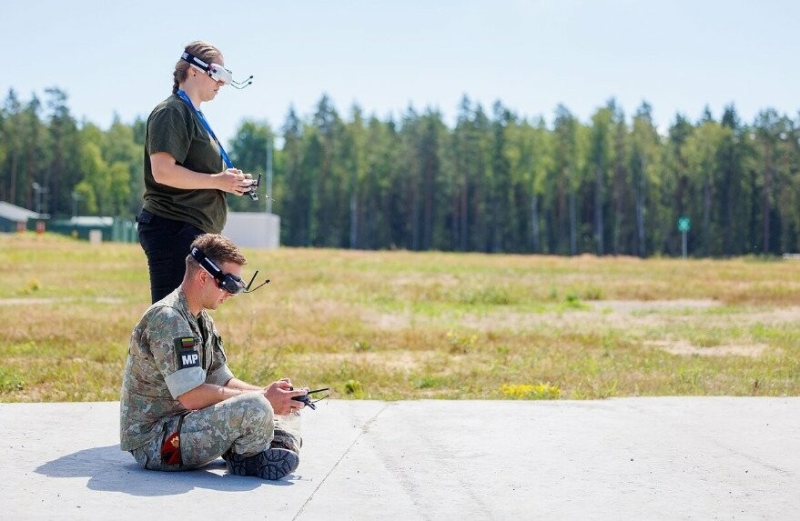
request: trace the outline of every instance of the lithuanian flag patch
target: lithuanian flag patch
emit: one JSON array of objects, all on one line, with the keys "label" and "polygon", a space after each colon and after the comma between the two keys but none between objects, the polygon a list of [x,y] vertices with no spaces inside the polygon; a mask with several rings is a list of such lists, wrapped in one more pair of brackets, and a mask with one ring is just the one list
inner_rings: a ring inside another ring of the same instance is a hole
[{"label": "lithuanian flag patch", "polygon": [[175,339],[176,347],[180,350],[186,350],[195,348],[196,342],[194,337],[183,337]]}]

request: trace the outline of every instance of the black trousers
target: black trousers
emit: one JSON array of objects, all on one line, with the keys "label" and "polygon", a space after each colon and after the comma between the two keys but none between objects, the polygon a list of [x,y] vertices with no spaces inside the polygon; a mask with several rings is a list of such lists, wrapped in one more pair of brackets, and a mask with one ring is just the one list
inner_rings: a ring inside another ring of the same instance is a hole
[{"label": "black trousers", "polygon": [[190,244],[198,237],[206,232],[190,224],[155,215],[143,209],[137,217],[139,241],[147,257],[150,279],[151,299],[153,304],[166,296],[181,284],[185,271],[185,258],[190,252]]}]

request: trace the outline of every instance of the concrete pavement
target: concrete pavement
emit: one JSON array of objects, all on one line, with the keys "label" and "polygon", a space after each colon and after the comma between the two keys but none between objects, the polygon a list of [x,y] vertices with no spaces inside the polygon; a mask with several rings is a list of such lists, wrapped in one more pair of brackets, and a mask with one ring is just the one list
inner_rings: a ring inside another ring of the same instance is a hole
[{"label": "concrete pavement", "polygon": [[0,460],[0,519],[133,519],[164,518],[187,519],[352,520],[615,519],[800,519],[800,398],[669,398],[628,398],[599,401],[323,401],[302,415],[304,446],[298,471],[279,483],[228,475],[221,459],[201,470],[183,473],[143,471],[118,446],[118,402],[76,403],[0,404],[0,435],[6,456]]}]

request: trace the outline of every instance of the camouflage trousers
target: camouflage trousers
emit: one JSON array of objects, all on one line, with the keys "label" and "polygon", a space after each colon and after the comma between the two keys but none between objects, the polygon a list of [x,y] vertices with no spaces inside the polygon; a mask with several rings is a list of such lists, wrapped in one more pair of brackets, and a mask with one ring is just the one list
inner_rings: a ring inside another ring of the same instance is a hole
[{"label": "camouflage trousers", "polygon": [[259,391],[243,394],[203,409],[193,411],[183,416],[176,416],[163,419],[161,433],[149,443],[130,452],[139,464],[149,470],[174,471],[190,470],[201,467],[230,451],[238,454],[253,455],[272,446],[278,446],[299,452],[302,442],[298,433],[288,432],[281,428],[280,420],[276,418],[269,402]]}]

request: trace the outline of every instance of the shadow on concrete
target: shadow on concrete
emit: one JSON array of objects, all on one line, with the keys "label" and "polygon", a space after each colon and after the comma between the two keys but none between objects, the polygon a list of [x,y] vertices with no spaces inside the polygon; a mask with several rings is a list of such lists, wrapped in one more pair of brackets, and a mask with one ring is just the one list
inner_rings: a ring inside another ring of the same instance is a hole
[{"label": "shadow on concrete", "polygon": [[161,472],[142,469],[129,454],[122,452],[118,445],[89,448],[59,458],[39,466],[35,471],[48,477],[63,478],[88,477],[87,487],[91,490],[109,492],[119,492],[135,496],[158,496],[181,495],[198,488],[221,491],[249,491],[265,485],[280,486],[292,486],[292,481],[267,481],[256,478],[227,475],[223,459],[219,459],[198,470],[179,472]]}]

